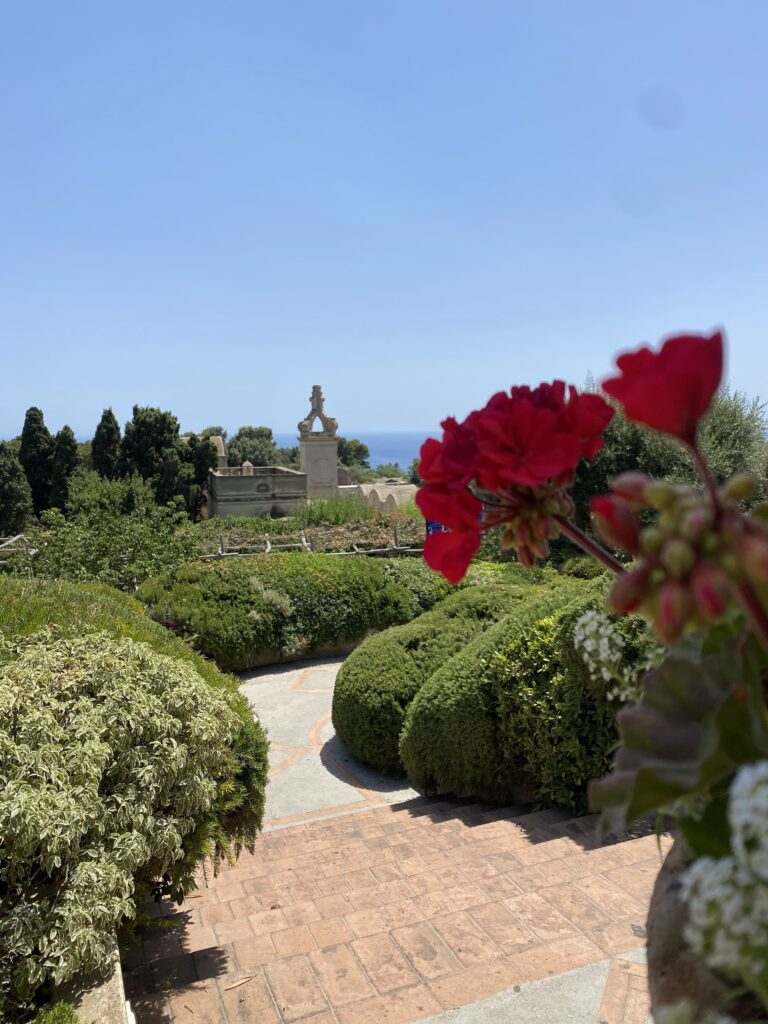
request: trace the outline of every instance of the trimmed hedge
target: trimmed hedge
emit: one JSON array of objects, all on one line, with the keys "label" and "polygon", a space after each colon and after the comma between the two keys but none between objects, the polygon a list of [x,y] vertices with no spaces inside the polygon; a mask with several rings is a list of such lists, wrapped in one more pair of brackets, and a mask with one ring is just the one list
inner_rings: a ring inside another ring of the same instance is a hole
[{"label": "trimmed hedge", "polygon": [[398,750],[398,742],[407,708],[419,690],[433,673],[475,637],[507,612],[511,605],[531,595],[530,587],[497,584],[471,587],[453,594],[430,611],[411,622],[369,638],[349,656],[338,673],[333,696],[332,715],[334,727],[339,738],[351,753],[367,764],[393,774],[402,774],[403,770]]},{"label": "trimmed hedge", "polygon": [[[400,738],[400,755],[413,784],[428,790],[500,801],[558,805],[576,811],[586,810],[586,783],[607,770],[617,738],[615,723],[616,705],[607,698],[605,688],[592,680],[573,642],[574,621],[588,609],[604,607],[605,582],[565,579],[556,589],[517,606],[509,615],[439,669],[422,688],[409,709]],[[640,620],[624,619],[615,623],[627,641],[626,655],[629,660],[644,658],[652,645]]]},{"label": "trimmed hedge", "polygon": [[155,619],[186,637],[195,647],[228,671],[244,671],[271,655],[274,661],[295,653],[309,653],[326,645],[336,645],[361,639],[369,631],[408,621],[446,591],[437,574],[402,567],[391,569],[382,560],[360,557],[343,557],[299,552],[273,554],[186,565],[146,583],[136,593]]}]

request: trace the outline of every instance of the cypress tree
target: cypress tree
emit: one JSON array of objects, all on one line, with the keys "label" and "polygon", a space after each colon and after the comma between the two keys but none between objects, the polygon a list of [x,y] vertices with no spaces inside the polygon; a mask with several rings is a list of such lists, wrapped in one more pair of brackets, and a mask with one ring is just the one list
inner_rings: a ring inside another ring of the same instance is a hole
[{"label": "cypress tree", "polygon": [[24,469],[31,490],[34,510],[38,514],[49,506],[49,501],[53,439],[45,424],[42,411],[36,407],[31,407],[26,411],[19,452],[19,459]]},{"label": "cypress tree", "polygon": [[61,510],[65,507],[68,495],[69,485],[69,480],[78,464],[78,445],[74,434],[70,427],[65,425],[57,434],[55,440],[52,459],[50,494],[50,505]]},{"label": "cypress tree", "polygon": [[11,447],[0,441],[0,536],[12,536],[22,531],[33,512],[32,494],[22,466],[17,456]]},{"label": "cypress tree", "polygon": [[93,467],[103,478],[114,479],[117,475],[117,467],[120,454],[121,434],[119,425],[110,407],[104,410],[95,432],[91,448],[91,459]]}]

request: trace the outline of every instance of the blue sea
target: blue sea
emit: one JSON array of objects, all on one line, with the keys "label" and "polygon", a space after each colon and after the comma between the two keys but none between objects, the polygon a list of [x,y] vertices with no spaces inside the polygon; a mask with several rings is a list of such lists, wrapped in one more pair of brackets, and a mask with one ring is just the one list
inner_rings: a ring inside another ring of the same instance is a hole
[{"label": "blue sea", "polygon": [[[369,447],[371,464],[372,469],[383,463],[398,463],[406,472],[412,461],[418,456],[421,445],[428,436],[428,432],[358,432],[348,429],[343,436],[358,439]],[[296,433],[283,433],[275,432],[274,437],[278,446],[286,447],[298,444]],[[439,436],[439,432],[432,436]]]}]

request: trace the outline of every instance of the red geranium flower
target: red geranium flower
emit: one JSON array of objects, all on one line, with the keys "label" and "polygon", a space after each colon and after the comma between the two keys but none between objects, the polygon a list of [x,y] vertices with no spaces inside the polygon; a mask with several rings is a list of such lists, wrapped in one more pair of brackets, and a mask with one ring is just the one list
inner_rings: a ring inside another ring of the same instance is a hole
[{"label": "red geranium flower", "polygon": [[609,405],[598,395],[580,395],[572,385],[566,394],[566,385],[561,380],[535,388],[515,387],[507,394],[503,392],[494,395],[483,409],[471,414],[466,421],[476,440],[478,453],[475,479],[479,488],[497,494],[513,484],[536,487],[573,470],[582,457],[591,458],[602,445],[601,433],[613,415]]},{"label": "red geranium flower", "polygon": [[482,509],[480,501],[467,489],[453,490],[433,485],[426,485],[417,492],[416,501],[425,518],[439,523],[447,528],[448,532],[430,534],[425,540],[424,559],[431,568],[442,573],[451,583],[457,583],[463,578],[472,559],[480,544],[481,538],[480,520]]},{"label": "red geranium flower", "polygon": [[620,356],[616,363],[621,375],[606,380],[603,384],[604,391],[622,403],[627,418],[678,438],[689,445],[694,445],[700,419],[707,411],[721,381],[723,369],[723,336],[719,331],[711,335],[682,335],[669,338],[656,353],[646,346],[635,352]]},{"label": "red geranium flower", "polygon": [[563,487],[570,485],[575,468],[582,457],[591,458],[603,444],[600,435],[614,413],[600,395],[582,395],[560,380],[534,388],[518,387],[494,395],[483,409],[473,413],[461,424],[451,417],[443,422],[443,440],[428,439],[422,447],[419,473],[424,482],[416,497],[424,517],[442,524],[449,531],[428,536],[423,554],[427,563],[455,583],[462,578],[481,540],[483,505],[470,489],[470,484],[496,498],[487,507],[488,521],[494,525],[510,523],[509,541],[527,565],[547,551],[546,539],[558,533],[552,516],[561,503]]}]

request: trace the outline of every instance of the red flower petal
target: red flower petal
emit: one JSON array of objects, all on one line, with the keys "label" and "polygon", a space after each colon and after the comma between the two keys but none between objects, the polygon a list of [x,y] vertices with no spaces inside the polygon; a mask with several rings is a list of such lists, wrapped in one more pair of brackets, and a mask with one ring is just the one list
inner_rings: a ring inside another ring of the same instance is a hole
[{"label": "red flower petal", "polygon": [[708,409],[722,379],[723,365],[723,339],[720,331],[710,335],[681,335],[667,339],[657,353],[646,347],[623,355],[616,360],[620,375],[603,382],[604,391],[622,403],[627,418],[678,438],[688,444],[695,443],[699,422]]}]

